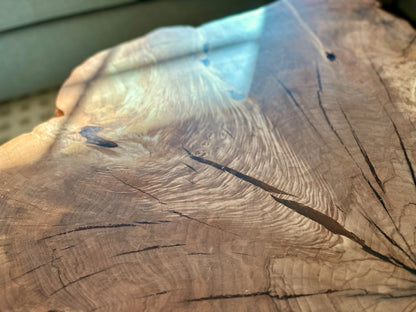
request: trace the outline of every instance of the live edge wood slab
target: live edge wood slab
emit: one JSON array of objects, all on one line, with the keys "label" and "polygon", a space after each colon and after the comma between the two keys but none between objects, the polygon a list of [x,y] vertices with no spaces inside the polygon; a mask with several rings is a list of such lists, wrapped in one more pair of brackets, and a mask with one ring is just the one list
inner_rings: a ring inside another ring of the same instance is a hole
[{"label": "live edge wood slab", "polygon": [[414,31],[409,24],[380,10],[374,1],[284,0],[254,11],[193,28],[175,27],[158,30],[144,37],[97,54],[75,70],[59,92],[55,118],[0,148],[0,311],[416,311],[416,174],[416,53]]}]

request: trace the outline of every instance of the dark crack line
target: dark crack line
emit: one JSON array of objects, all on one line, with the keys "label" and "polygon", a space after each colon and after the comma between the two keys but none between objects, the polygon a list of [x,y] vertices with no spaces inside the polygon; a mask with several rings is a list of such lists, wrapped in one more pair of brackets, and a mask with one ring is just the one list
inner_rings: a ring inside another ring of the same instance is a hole
[{"label": "dark crack line", "polygon": [[233,140],[234,138],[232,134],[229,130],[225,129],[224,130]]},{"label": "dark crack line", "polygon": [[70,249],[75,247],[75,245],[72,245],[68,246],[64,248],[61,249],[61,251]]},{"label": "dark crack line", "polygon": [[[324,116],[329,126],[338,139],[340,143],[344,148],[357,167],[360,171],[362,176],[369,186],[381,204],[388,215],[394,226],[399,233],[402,237],[406,245],[408,245],[407,242],[401,234],[394,222],[384,202],[381,197],[375,189],[367,178],[362,170],[343,141],[336,130],[334,128],[327,115],[322,103],[320,95],[322,91],[322,85],[320,75],[319,68],[317,65],[316,72],[319,90],[317,92],[318,102]],[[346,117],[345,113],[343,112],[342,108],[340,108],[344,116],[351,128],[349,121]],[[400,247],[398,248],[404,252],[404,250]],[[394,245],[400,246],[395,242]],[[408,246],[408,247],[410,251],[410,247]]]},{"label": "dark crack line", "polygon": [[372,163],[366,151],[362,145],[357,135],[348,118],[342,108],[341,107],[341,111],[344,116],[345,120],[346,120],[352,134],[356,143],[358,146],[373,176],[379,186],[384,193],[385,191],[383,185],[376,172],[375,168]]},{"label": "dark crack line", "polygon": [[279,194],[288,195],[295,197],[297,197],[291,194],[278,189],[277,188],[259,180],[228,167],[200,157],[193,155],[190,151],[183,147],[183,148],[191,159],[210,166],[222,171],[229,173],[234,176],[242,180],[262,189],[268,192]]},{"label": "dark crack line", "polygon": [[278,307],[278,306],[275,301],[277,299],[273,297],[270,298],[274,308],[276,312],[279,312],[280,310]]},{"label": "dark crack line", "polygon": [[192,170],[192,171],[197,172],[197,170],[191,166],[189,165],[184,162],[182,162],[185,166]]},{"label": "dark crack line", "polygon": [[[57,273],[59,281],[62,286],[61,289],[65,289],[66,292],[72,297],[72,295],[64,288],[66,287],[65,284],[62,279],[62,273],[59,266],[55,264],[55,261],[59,258],[55,257],[56,249],[53,249],[52,254],[51,266],[57,270]],[[52,292],[51,296],[53,294]]]},{"label": "dark crack line", "polygon": [[[364,177],[370,188],[375,196],[382,206],[386,212],[390,220],[396,231],[402,239],[409,251],[413,256],[414,257],[412,257],[400,247],[398,243],[391,238],[388,240],[394,242],[393,245],[397,246],[400,250],[402,250],[405,255],[414,263],[416,263],[414,259],[416,257],[415,256],[410,247],[410,246],[398,227],[394,221],[385,203],[380,195],[372,185],[369,180]],[[381,231],[381,228],[380,230],[382,234],[385,233]],[[375,228],[379,228],[378,226]]]},{"label": "dark crack line", "polygon": [[[382,105],[383,109],[388,117],[392,124],[402,150],[408,167],[413,181],[414,186],[416,187],[416,176],[411,162],[408,155],[402,139],[400,134],[394,121],[386,109],[384,105]],[[392,97],[388,88],[385,82],[376,68],[374,64],[371,59],[368,59],[373,70],[376,74],[390,102],[394,108],[394,103]],[[389,213],[389,216],[392,221],[394,226],[404,242],[413,258],[408,255],[408,256],[415,264],[416,255],[414,254],[407,241],[399,230],[395,223],[394,223],[392,218]],[[378,198],[380,196],[375,192]],[[416,37],[416,35],[412,41],[413,42]]]},{"label": "dark crack line", "polygon": [[[327,123],[331,130],[335,135],[340,143],[346,148],[346,147],[343,141],[338,133],[335,129],[330,121],[325,108],[324,108],[321,97],[322,90],[322,86],[319,68],[317,65],[316,69],[316,73],[318,84],[318,88],[317,94],[318,104],[323,115]],[[348,149],[347,152],[349,153]]]},{"label": "dark crack line", "polygon": [[319,66],[317,63],[316,68],[316,74],[318,86],[318,91],[322,92],[323,88],[322,90],[322,83],[320,73]]},{"label": "dark crack line", "polygon": [[194,218],[182,213],[175,210],[167,210],[170,212],[179,216],[204,225],[209,227],[214,228],[221,231],[235,236],[240,237],[239,235],[232,232],[227,231],[224,229],[218,226],[212,225],[208,223],[202,221],[198,219]]},{"label": "dark crack line", "polygon": [[396,299],[409,298],[416,297],[416,294],[400,295],[395,295],[386,293],[382,293],[372,292],[365,291],[365,292],[361,294],[357,294],[347,295],[349,297],[356,297],[371,296],[375,296],[380,297],[384,299]]},{"label": "dark crack line", "polygon": [[408,167],[415,187],[416,189],[416,177],[414,169],[409,157],[406,149],[403,142],[401,137],[395,124],[391,118],[389,115],[389,117],[393,125],[395,132],[397,136],[402,150]]},{"label": "dark crack line", "polygon": [[355,242],[361,246],[363,250],[369,254],[374,256],[383,261],[404,269],[414,275],[416,275],[416,270],[406,265],[393,257],[389,257],[382,254],[372,249],[372,248],[365,244],[365,241],[360,238],[353,233],[345,229],[343,226],[333,219],[322,213],[312,208],[297,202],[289,200],[281,199],[271,195],[273,199],[286,207],[311,220],[319,224],[334,234],[343,236]]},{"label": "dark crack line", "polygon": [[284,90],[294,104],[299,110],[303,115],[311,127],[317,134],[322,140],[323,140],[322,136],[310,120],[308,116],[307,116],[302,107],[297,100],[296,100],[291,91],[281,80],[276,77],[274,77],[276,80]]},{"label": "dark crack line", "polygon": [[387,87],[379,72],[378,71],[375,66],[371,59],[368,59],[373,70],[376,74],[386,93],[391,104],[394,106],[394,103],[391,96],[390,92],[389,92]]},{"label": "dark crack line", "polygon": [[[340,143],[344,148],[347,153],[361,173],[361,174],[365,181],[369,182],[365,175],[363,171],[344,142],[338,133],[335,129],[330,121],[325,109],[323,106],[320,95],[322,91],[322,85],[320,76],[319,67],[316,68],[317,72],[316,72],[319,90],[317,92],[319,106],[329,126],[337,138]],[[340,109],[344,114],[344,117],[346,117],[344,112],[343,111],[341,107],[340,108]]]},{"label": "dark crack line", "polygon": [[163,202],[160,199],[149,193],[123,180],[116,176],[111,172],[110,171],[111,176],[115,177],[114,178],[122,183],[127,186],[144,194],[159,202],[161,204],[167,204]]},{"label": "dark crack line", "polygon": [[189,255],[214,255],[210,253],[197,252],[193,252],[191,253],[186,254]]},{"label": "dark crack line", "polygon": [[[404,253],[412,262],[416,264],[416,263],[412,257],[402,248],[399,244],[379,227],[375,222],[370,219],[366,217],[367,221],[379,231],[392,245],[396,247]],[[409,246],[408,246],[409,248],[411,247]]]},{"label": "dark crack line", "polygon": [[160,245],[150,246],[145,248],[119,253],[113,256],[114,257],[126,255],[143,252],[152,250],[169,248],[185,246],[185,244],[174,244],[172,245]]},{"label": "dark crack line", "polygon": [[172,291],[163,291],[159,292],[143,296],[137,298],[139,298],[139,299],[151,297],[158,296],[170,293]]},{"label": "dark crack line", "polygon": [[[270,265],[271,267],[271,259],[273,259],[269,256],[268,255],[267,261],[265,265],[266,276],[267,284],[267,291],[270,295],[272,289],[271,278]],[[275,298],[271,297],[270,298],[275,310],[278,311],[279,311],[275,301]]]},{"label": "dark crack line", "polygon": [[358,237],[353,233],[347,230],[339,223],[330,217],[324,214],[319,211],[307,206],[297,202],[289,200],[281,199],[273,195],[271,195],[273,199],[288,208],[321,225],[327,229],[331,232],[335,234],[344,236],[356,242],[361,245],[365,244],[363,240]]},{"label": "dark crack line", "polygon": [[386,205],[381,196],[373,186],[370,181],[366,178],[365,179],[371,189],[373,193],[376,197],[377,199],[380,203],[388,215],[391,221],[394,223],[394,222],[386,206]]},{"label": "dark crack line", "polygon": [[267,296],[272,297],[272,295],[267,291],[263,292],[260,292],[244,294],[238,294],[220,295],[214,296],[204,297],[189,299],[185,300],[185,302],[195,302],[213,300],[226,299],[243,298],[261,296]]},{"label": "dark crack line", "polygon": [[146,225],[154,225],[166,223],[170,223],[172,221],[166,220],[160,220],[155,222],[151,221],[134,221],[135,224]]},{"label": "dark crack line", "polygon": [[37,270],[49,264],[51,264],[53,267],[52,263],[55,261],[60,259],[62,257],[55,257],[57,258],[53,258],[52,260],[37,266],[36,267],[29,270],[17,276],[12,278],[12,280],[15,280],[20,278]]},{"label": "dark crack line", "polygon": [[[416,178],[415,171],[410,160],[402,139],[397,128],[397,127],[392,118],[383,105],[383,108],[390,120],[394,128],[395,132],[397,136],[402,150],[407,164],[413,180],[413,182],[416,188]],[[390,102],[394,107],[394,103],[391,95],[388,89],[386,84],[382,78],[380,74],[371,60],[372,59],[369,59],[371,66],[373,70],[376,74],[385,91]],[[412,44],[416,38],[416,34],[412,40]]]},{"label": "dark crack line", "polygon": [[[368,179],[359,165],[356,161],[351,153],[341,138],[337,135],[336,130],[335,132],[341,144],[342,144],[347,153],[353,161],[354,163],[360,171],[363,178],[367,183],[379,202],[380,202],[388,216],[394,227],[404,242],[411,254],[414,256],[414,254],[411,249],[409,245],[397,226],[394,221],[387,208],[385,203],[380,195],[376,190]],[[318,82],[319,87],[321,85],[319,72],[317,72]],[[341,107],[340,109],[344,115],[344,116],[349,124],[349,120],[346,117],[346,116],[344,112]],[[406,257],[407,255],[411,261],[414,262],[414,259],[410,257],[407,253],[405,253]],[[395,242],[395,245],[399,246],[397,242]]]},{"label": "dark crack line", "polygon": [[[357,144],[369,167],[372,174],[380,188],[385,194],[385,191],[381,181],[376,173],[375,169],[370,160],[366,152],[358,138],[348,118],[342,108],[340,109],[343,115]],[[365,175],[360,168],[363,177],[378,200],[381,204],[387,214],[395,229],[401,238],[412,255],[414,255],[407,241],[403,235],[394,221],[382,197],[373,186],[369,180],[367,179]],[[414,258],[410,257],[410,256],[407,252],[403,253],[415,264]],[[395,245],[399,246],[396,241]],[[403,250],[402,248],[399,249]]]},{"label": "dark crack line", "polygon": [[302,297],[306,297],[323,295],[335,293],[340,292],[350,291],[352,289],[344,289],[338,290],[328,289],[325,291],[313,293],[300,294],[296,294],[280,296],[274,296],[272,297],[277,297],[277,299],[281,300],[285,300]]},{"label": "dark crack line", "polygon": [[205,297],[188,299],[183,302],[194,302],[214,300],[232,299],[239,298],[245,298],[261,296],[267,296],[274,299],[279,300],[286,300],[298,298],[302,297],[306,297],[324,295],[340,292],[350,291],[351,289],[335,290],[330,289],[320,292],[303,294],[299,294],[285,295],[281,296],[272,294],[270,291],[257,292],[253,293],[241,294],[229,294]]},{"label": "dark crack line", "polygon": [[77,279],[66,284],[62,283],[63,286],[60,288],[52,292],[50,295],[51,296],[62,290],[66,290],[67,287],[79,282],[83,280],[98,274],[106,271],[109,270],[115,266],[116,265],[113,265],[109,267],[83,276]]},{"label": "dark crack line", "polygon": [[237,252],[231,252],[234,254],[243,255],[244,256],[255,257],[255,255],[251,255],[247,253]]},{"label": "dark crack line", "polygon": [[116,228],[131,227],[135,227],[138,225],[136,224],[112,224],[108,225],[104,225],[90,226],[79,227],[73,230],[63,232],[48,236],[41,238],[40,241],[50,239],[55,237],[64,235],[69,234],[75,232],[84,231],[94,229],[107,229]]}]

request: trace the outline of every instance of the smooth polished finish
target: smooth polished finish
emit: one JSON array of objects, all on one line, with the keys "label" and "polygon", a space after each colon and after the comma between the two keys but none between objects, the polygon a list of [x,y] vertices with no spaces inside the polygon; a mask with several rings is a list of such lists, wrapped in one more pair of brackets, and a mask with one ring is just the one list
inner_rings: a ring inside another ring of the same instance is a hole
[{"label": "smooth polished finish", "polygon": [[0,148],[0,311],[414,311],[416,307],[416,130],[416,51],[412,26],[378,9],[374,1],[284,0],[254,11],[206,24],[199,28],[179,27],[160,29],[144,37],[97,54],[75,70],[59,92],[55,118]]}]

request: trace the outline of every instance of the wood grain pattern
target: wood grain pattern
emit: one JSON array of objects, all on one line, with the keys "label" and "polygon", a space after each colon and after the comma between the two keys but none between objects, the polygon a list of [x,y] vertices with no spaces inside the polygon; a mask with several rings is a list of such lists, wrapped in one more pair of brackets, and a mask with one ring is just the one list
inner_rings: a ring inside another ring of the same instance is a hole
[{"label": "wood grain pattern", "polygon": [[197,27],[162,28],[143,37],[97,54],[75,70],[62,88],[57,99],[57,117],[0,148],[0,310],[8,311],[396,311],[416,310],[416,256],[415,241],[416,201],[415,60],[414,31],[408,24],[380,10],[373,1],[285,0],[254,11]]}]

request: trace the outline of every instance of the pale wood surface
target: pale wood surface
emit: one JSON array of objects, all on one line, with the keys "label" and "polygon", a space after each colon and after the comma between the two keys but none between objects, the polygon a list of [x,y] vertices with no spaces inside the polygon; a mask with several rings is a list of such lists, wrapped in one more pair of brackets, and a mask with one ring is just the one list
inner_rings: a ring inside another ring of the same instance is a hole
[{"label": "pale wood surface", "polygon": [[294,0],[277,2],[262,9],[196,28],[184,27],[166,28],[94,56],[75,70],[58,94],[57,117],[0,148],[0,310],[11,311],[412,311],[416,310],[416,216],[415,47],[411,44],[414,31],[408,24],[378,9],[374,1]]}]

